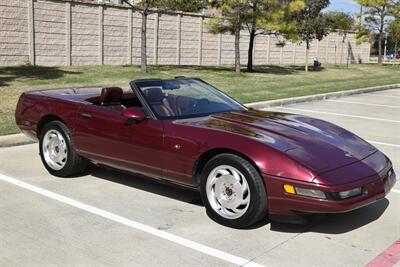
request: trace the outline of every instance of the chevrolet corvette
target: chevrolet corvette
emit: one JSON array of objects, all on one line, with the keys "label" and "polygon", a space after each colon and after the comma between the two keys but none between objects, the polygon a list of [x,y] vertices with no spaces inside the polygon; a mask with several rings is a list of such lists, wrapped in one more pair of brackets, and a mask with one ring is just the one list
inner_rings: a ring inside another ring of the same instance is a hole
[{"label": "chevrolet corvette", "polygon": [[54,176],[66,177],[82,173],[92,164],[105,166],[194,189],[199,191],[208,214],[213,220],[224,225],[237,228],[248,227],[269,216],[273,220],[299,221],[304,214],[347,212],[375,202],[385,197],[396,181],[391,161],[375,147],[354,134],[329,122],[301,115],[257,110],[246,107],[207,83],[197,78],[176,77],[172,79],[148,79],[131,81],[129,90],[116,87],[88,87],[39,90],[26,92],[21,95],[16,110],[16,122],[23,133],[39,141],[40,156],[45,168]]}]

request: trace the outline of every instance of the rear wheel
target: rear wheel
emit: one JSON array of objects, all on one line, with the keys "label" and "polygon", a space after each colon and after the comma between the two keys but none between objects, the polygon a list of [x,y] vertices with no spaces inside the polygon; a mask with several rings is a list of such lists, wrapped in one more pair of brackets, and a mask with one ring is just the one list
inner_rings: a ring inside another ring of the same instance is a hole
[{"label": "rear wheel", "polygon": [[241,228],[248,227],[266,217],[267,211],[267,196],[262,178],[254,166],[242,157],[232,154],[227,153],[218,155],[213,158],[207,163],[202,172],[201,189],[202,198],[210,217],[219,223],[230,227]]},{"label": "rear wheel", "polygon": [[42,130],[39,145],[41,160],[48,171],[53,175],[61,177],[67,177],[85,171],[88,165],[88,162],[76,153],[72,140],[70,131],[66,125],[59,121],[52,121],[46,125]]}]

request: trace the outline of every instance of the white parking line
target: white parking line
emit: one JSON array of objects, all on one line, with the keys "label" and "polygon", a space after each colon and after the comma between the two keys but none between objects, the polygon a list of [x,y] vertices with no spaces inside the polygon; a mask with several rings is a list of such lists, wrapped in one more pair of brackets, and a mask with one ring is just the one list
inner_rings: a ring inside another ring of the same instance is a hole
[{"label": "white parking line", "polygon": [[381,97],[392,98],[396,98],[400,99],[400,96],[386,95],[371,93],[367,93],[363,95],[376,96]]},{"label": "white parking line", "polygon": [[392,192],[400,194],[400,190],[398,189],[391,189]]},{"label": "white parking line", "polygon": [[400,109],[400,106],[385,105],[379,104],[366,103],[353,101],[339,100],[329,99],[324,100],[327,102],[333,102],[344,103],[353,104],[362,105],[373,106],[380,107],[391,108]]},{"label": "white parking line", "polygon": [[368,142],[374,144],[386,146],[399,147],[400,149],[400,145],[396,144],[385,143],[376,141],[366,140]]},{"label": "white parking line", "polygon": [[201,244],[178,236],[146,225],[120,216],[95,207],[91,206],[70,198],[64,196],[21,181],[17,179],[0,174],[0,180],[7,182],[25,189],[39,194],[77,208],[102,217],[152,235],[172,242],[197,251],[217,258],[230,263],[241,266],[255,266],[259,267],[264,265],[257,264],[246,259],[221,251]]},{"label": "white parking line", "polygon": [[356,115],[352,115],[340,113],[327,112],[319,111],[304,109],[295,108],[285,107],[273,107],[276,108],[290,110],[298,111],[302,111],[312,113],[324,114],[329,115],[346,117],[357,118],[371,120],[389,122],[396,123],[400,123],[400,121],[396,120],[387,119],[371,117],[361,116]]}]

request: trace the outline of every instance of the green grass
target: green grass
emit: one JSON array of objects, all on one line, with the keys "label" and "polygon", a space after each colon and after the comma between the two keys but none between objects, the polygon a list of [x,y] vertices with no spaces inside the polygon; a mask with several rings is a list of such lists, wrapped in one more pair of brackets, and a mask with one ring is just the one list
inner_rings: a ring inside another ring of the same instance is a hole
[{"label": "green grass", "polygon": [[306,73],[298,66],[258,66],[255,73],[244,73],[240,76],[234,74],[232,66],[151,66],[148,74],[143,75],[137,66],[82,66],[60,67],[36,67],[30,66],[0,67],[0,135],[10,134],[19,132],[14,121],[15,107],[19,96],[22,92],[33,89],[41,89],[59,87],[95,85],[111,85],[127,87],[130,80],[141,78],[170,78],[176,76],[184,76],[199,77],[214,85],[243,103],[322,93],[343,90],[390,84],[400,83],[400,67],[365,64],[363,65],[351,65],[348,70],[345,66],[337,66],[329,65],[323,70]]}]

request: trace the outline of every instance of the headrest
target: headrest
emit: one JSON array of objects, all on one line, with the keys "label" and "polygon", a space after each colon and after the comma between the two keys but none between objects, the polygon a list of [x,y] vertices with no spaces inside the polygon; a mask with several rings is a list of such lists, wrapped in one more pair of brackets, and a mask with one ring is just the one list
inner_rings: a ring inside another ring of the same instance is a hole
[{"label": "headrest", "polygon": [[162,103],[162,102],[165,97],[165,96],[160,88],[156,87],[154,88],[149,88],[145,90],[144,89],[144,93],[146,97],[148,102],[152,104],[157,104]]},{"label": "headrest", "polygon": [[117,87],[108,87],[106,88],[102,88],[100,100],[100,104],[103,106],[118,105],[120,105],[122,101],[123,91],[121,88]]}]

